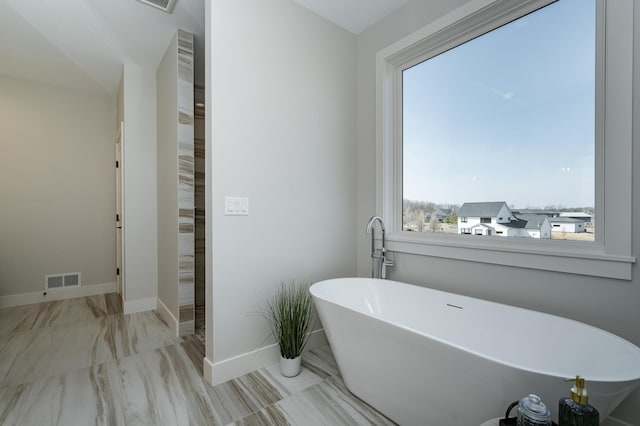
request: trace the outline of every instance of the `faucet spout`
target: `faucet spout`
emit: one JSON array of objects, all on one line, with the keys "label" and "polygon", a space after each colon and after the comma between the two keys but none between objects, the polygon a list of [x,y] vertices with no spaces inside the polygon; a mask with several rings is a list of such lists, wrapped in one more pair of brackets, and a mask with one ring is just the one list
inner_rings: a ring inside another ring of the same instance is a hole
[{"label": "faucet spout", "polygon": [[374,224],[376,221],[380,223],[381,228],[383,231],[385,230],[383,221],[381,217],[376,215],[373,215],[369,220],[366,227],[366,234],[370,234],[372,232]]},{"label": "faucet spout", "polygon": [[[372,268],[371,276],[374,278],[376,269],[376,261],[378,264],[378,276],[382,279],[386,279],[386,268],[389,266],[394,266],[393,260],[386,258],[385,233],[385,228],[383,220],[380,216],[374,215],[369,220],[366,227],[366,234],[371,234],[371,246]],[[374,225],[378,222],[382,233],[381,238],[381,247],[378,252],[375,247],[375,229]]]},{"label": "faucet spout", "polygon": [[379,223],[382,234],[382,249],[384,252],[385,246],[385,228],[383,220],[380,216],[374,215],[369,220],[366,227],[366,234],[372,234],[372,253],[373,255],[374,233],[374,227],[375,221]]}]

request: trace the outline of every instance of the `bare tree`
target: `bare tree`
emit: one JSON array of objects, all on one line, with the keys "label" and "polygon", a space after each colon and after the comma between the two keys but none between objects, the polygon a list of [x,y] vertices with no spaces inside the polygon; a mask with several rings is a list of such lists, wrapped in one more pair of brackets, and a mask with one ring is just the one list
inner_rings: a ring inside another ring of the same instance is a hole
[{"label": "bare tree", "polygon": [[422,232],[424,231],[425,219],[425,213],[423,209],[420,209],[418,213],[416,223],[418,232]]},{"label": "bare tree", "polygon": [[429,227],[431,231],[432,232],[436,232],[440,226],[440,222],[438,218],[434,215],[429,222]]}]

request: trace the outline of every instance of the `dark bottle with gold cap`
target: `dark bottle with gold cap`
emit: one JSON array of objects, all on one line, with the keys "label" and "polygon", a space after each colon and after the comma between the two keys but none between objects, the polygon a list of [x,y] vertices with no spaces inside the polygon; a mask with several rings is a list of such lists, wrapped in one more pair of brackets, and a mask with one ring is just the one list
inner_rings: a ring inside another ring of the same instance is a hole
[{"label": "dark bottle with gold cap", "polygon": [[575,381],[575,386],[571,388],[571,396],[559,399],[559,412],[558,414],[559,426],[595,426],[599,425],[599,414],[597,410],[588,403],[588,395],[585,386],[585,379],[577,375],[575,379],[566,379],[566,381]]}]

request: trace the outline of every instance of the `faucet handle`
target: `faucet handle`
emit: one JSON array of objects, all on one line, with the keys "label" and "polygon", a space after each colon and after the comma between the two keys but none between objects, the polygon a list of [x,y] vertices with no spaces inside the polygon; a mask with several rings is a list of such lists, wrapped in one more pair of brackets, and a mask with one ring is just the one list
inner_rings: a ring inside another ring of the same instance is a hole
[{"label": "faucet handle", "polygon": [[392,256],[391,258],[387,257],[386,250],[383,258],[384,259],[384,263],[386,267],[394,267],[395,265],[395,261]]},{"label": "faucet handle", "polygon": [[387,268],[395,266],[395,261],[392,259],[387,258],[383,251],[383,253],[380,258],[380,278],[382,279],[386,279],[387,277]]}]

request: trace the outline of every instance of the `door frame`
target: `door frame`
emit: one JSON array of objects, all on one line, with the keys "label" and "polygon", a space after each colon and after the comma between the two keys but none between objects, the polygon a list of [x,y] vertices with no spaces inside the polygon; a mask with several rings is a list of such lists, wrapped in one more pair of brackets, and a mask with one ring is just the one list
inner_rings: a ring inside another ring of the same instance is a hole
[{"label": "door frame", "polygon": [[123,165],[124,161],[124,122],[121,121],[119,127],[115,143],[116,169],[115,167],[116,187],[116,210],[115,214],[116,246],[116,278],[117,290],[121,296],[123,305],[126,299],[125,271],[124,254],[125,250],[124,239],[125,230],[124,221],[124,169]]}]

